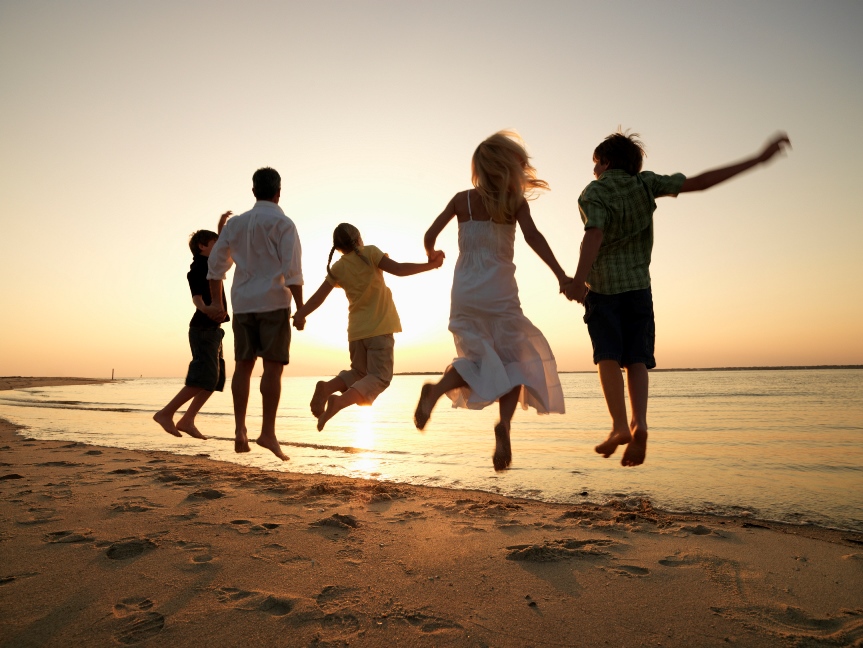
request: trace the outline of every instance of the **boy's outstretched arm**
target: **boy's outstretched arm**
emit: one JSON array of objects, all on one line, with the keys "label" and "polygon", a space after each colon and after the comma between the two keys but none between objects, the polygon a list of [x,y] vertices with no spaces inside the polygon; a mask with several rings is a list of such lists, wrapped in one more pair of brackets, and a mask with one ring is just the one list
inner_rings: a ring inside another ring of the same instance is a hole
[{"label": "boy's outstretched arm", "polygon": [[565,288],[565,294],[568,299],[583,303],[587,292],[586,279],[597,257],[603,238],[603,231],[595,227],[591,227],[585,231],[581,246],[579,260],[574,278]]},{"label": "boy's outstretched arm", "polygon": [[304,326],[306,317],[315,310],[322,305],[325,300],[334,287],[325,280],[318,289],[306,303],[302,304],[302,291],[299,298],[295,297],[298,302],[298,307],[293,317],[295,329],[302,330]]},{"label": "boy's outstretched arm", "polygon": [[382,270],[399,277],[409,276],[424,272],[441,267],[445,256],[442,250],[433,250],[429,256],[429,261],[425,263],[402,263],[394,261],[386,256],[382,257],[377,266]]},{"label": "boy's outstretched arm", "polygon": [[761,152],[753,157],[738,163],[705,172],[685,180],[679,193],[701,191],[714,186],[752,168],[768,161],[780,152],[790,147],[790,141],[786,133],[780,133],[767,143]]}]

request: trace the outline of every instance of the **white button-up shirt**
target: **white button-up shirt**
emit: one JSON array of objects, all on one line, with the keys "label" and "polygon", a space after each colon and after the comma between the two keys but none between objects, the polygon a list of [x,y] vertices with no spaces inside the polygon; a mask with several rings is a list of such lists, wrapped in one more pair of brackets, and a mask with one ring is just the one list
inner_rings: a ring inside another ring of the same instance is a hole
[{"label": "white button-up shirt", "polygon": [[288,285],[303,285],[301,266],[301,248],[296,226],[276,203],[259,200],[251,210],[228,220],[210,254],[207,279],[224,280],[229,269],[235,262],[236,268],[231,289],[231,299],[234,313],[250,313],[289,309],[291,305],[291,294]]}]

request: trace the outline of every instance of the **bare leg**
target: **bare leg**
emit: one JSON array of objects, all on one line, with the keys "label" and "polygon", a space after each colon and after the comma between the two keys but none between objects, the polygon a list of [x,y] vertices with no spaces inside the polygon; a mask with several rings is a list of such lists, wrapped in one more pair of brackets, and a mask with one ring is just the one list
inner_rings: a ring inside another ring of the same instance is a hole
[{"label": "bare leg", "polygon": [[350,388],[340,395],[330,395],[326,402],[326,406],[325,411],[318,417],[317,430],[322,431],[327,421],[344,408],[356,404],[362,404],[363,400],[362,396],[357,390]]},{"label": "bare leg", "polygon": [[415,424],[418,430],[423,430],[429,419],[432,411],[440,397],[450,390],[468,385],[455,369],[450,367],[444,374],[439,382],[434,384],[428,383],[422,387],[419,401],[415,413]]},{"label": "bare leg", "polygon": [[199,393],[193,398],[191,403],[184,414],[176,424],[176,428],[181,431],[186,433],[195,438],[206,440],[206,438],[197,428],[195,424],[195,417],[202,407],[208,400],[214,392],[201,389]]},{"label": "bare leg", "polygon": [[263,360],[264,368],[260,386],[263,406],[263,418],[261,434],[256,441],[258,445],[271,451],[284,462],[290,458],[282,452],[276,436],[275,427],[275,422],[281,391],[281,378],[284,366],[282,362]]},{"label": "bare leg", "polygon": [[337,376],[328,381],[318,381],[310,404],[311,413],[319,419],[324,412],[328,397],[337,391],[343,393],[349,388],[342,378]]},{"label": "bare leg", "polygon": [[521,390],[521,384],[503,396],[499,400],[500,421],[494,428],[496,443],[493,459],[493,464],[496,471],[502,471],[510,466],[512,459],[510,436],[511,421],[516,408]]},{"label": "bare leg", "polygon": [[251,376],[255,365],[255,360],[237,360],[231,384],[235,419],[235,452],[241,453],[250,451],[245,420],[249,397]]},{"label": "bare leg", "polygon": [[627,367],[627,383],[632,415],[630,422],[630,428],[633,439],[628,445],[621,462],[625,466],[634,466],[641,465],[645,459],[648,435],[647,420],[647,413],[649,382],[649,375],[645,364],[639,363]]},{"label": "bare leg", "polygon": [[153,415],[153,419],[168,433],[176,437],[182,437],[181,433],[173,422],[173,417],[181,406],[191,399],[195,398],[200,392],[205,391],[198,387],[184,386],[172,400],[161,410]]},{"label": "bare leg", "polygon": [[619,364],[614,360],[600,360],[598,368],[600,381],[608,409],[612,419],[612,430],[607,439],[595,447],[595,451],[607,458],[615,452],[618,446],[628,444],[632,439],[627,421],[626,406],[624,394],[624,381]]}]

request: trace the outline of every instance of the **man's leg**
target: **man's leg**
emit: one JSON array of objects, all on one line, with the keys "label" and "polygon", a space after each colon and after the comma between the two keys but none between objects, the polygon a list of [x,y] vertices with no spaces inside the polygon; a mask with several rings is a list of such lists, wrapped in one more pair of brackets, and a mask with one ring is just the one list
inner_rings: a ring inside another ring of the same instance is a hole
[{"label": "man's leg", "polygon": [[236,360],[235,369],[231,384],[235,419],[235,453],[250,452],[247,435],[246,422],[246,413],[248,405],[251,378],[256,360]]},{"label": "man's leg", "polygon": [[195,418],[197,414],[214,392],[202,389],[195,395],[185,413],[176,424],[176,428],[181,431],[186,433],[195,438],[206,440],[206,438],[197,428],[195,424]]},{"label": "man's leg", "polygon": [[645,459],[648,435],[647,420],[647,414],[649,383],[649,373],[644,363],[637,363],[627,367],[627,384],[632,414],[630,422],[630,428],[633,440],[629,443],[624,453],[621,463],[625,466],[632,466],[641,465]]},{"label": "man's leg", "polygon": [[263,419],[261,433],[256,442],[259,446],[266,448],[284,461],[290,458],[282,452],[277,439],[275,429],[275,422],[281,391],[281,380],[284,364],[277,361],[263,360],[263,373],[260,385],[263,408]]},{"label": "man's leg", "polygon": [[518,398],[522,389],[520,384],[499,399],[500,422],[494,428],[496,443],[495,451],[493,455],[493,464],[496,471],[501,471],[510,466],[512,459],[510,436],[511,421],[518,403]]},{"label": "man's leg", "polygon": [[430,383],[423,385],[419,401],[415,413],[415,425],[419,430],[423,430],[429,419],[432,411],[438,400],[448,391],[468,385],[453,367],[449,367],[439,382],[434,384]]},{"label": "man's leg", "polygon": [[173,422],[173,416],[181,406],[191,399],[195,398],[199,393],[205,391],[199,387],[184,386],[172,400],[161,410],[155,413],[153,418],[165,431],[174,436],[179,437],[183,436]]},{"label": "man's leg", "polygon": [[624,391],[624,381],[619,363],[615,360],[599,360],[598,369],[601,386],[612,421],[612,430],[607,440],[595,447],[595,451],[606,458],[612,455],[619,445],[624,445],[630,442],[632,438],[627,420],[626,407]]}]

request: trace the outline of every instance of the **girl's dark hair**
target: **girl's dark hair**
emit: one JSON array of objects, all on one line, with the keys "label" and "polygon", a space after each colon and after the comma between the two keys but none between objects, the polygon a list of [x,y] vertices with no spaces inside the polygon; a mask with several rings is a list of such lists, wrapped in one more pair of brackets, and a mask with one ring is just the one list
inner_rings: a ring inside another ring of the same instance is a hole
[{"label": "girl's dark hair", "polygon": [[193,255],[199,255],[200,253],[199,245],[207,246],[209,242],[218,238],[218,234],[208,230],[200,230],[195,232],[190,236],[189,245],[191,251]]},{"label": "girl's dark hair", "polygon": [[620,169],[633,176],[641,172],[645,152],[643,143],[637,138],[641,137],[636,133],[631,134],[627,131],[619,131],[605,138],[595,149],[593,156],[596,161],[608,164],[608,169]]},{"label": "girl's dark hair", "polygon": [[371,265],[370,261],[360,253],[359,246],[360,233],[358,229],[349,223],[341,223],[335,229],[333,233],[333,246],[329,254],[327,265],[327,274],[334,278],[331,272],[330,267],[332,257],[336,249],[345,254],[352,252],[356,253],[367,265]]}]

